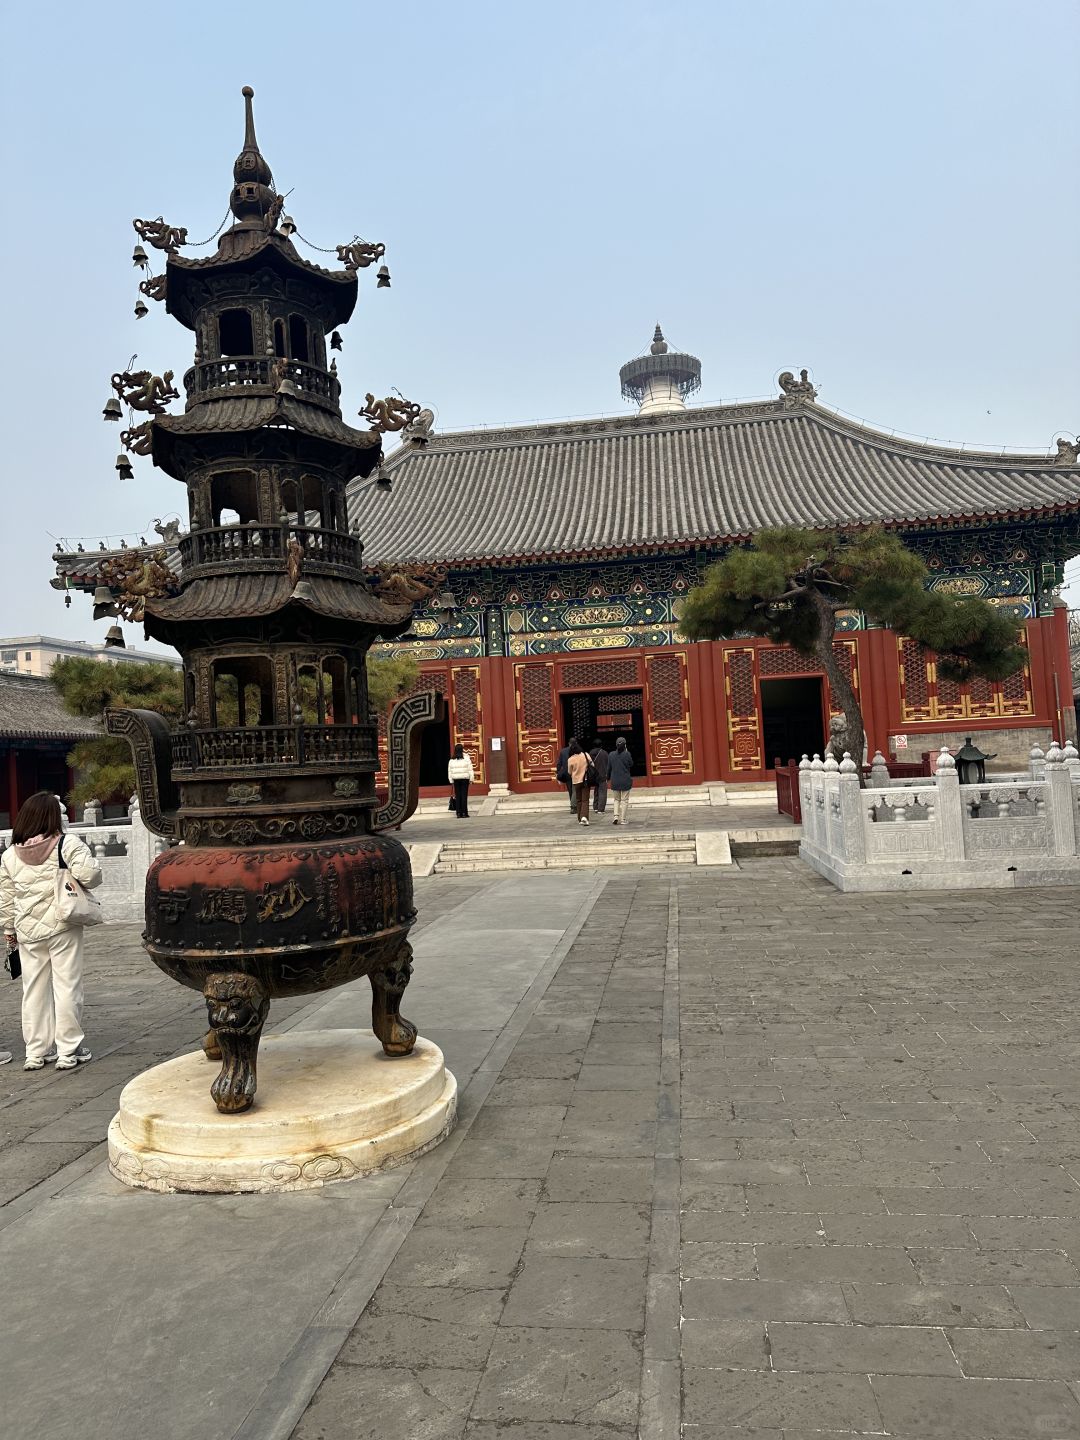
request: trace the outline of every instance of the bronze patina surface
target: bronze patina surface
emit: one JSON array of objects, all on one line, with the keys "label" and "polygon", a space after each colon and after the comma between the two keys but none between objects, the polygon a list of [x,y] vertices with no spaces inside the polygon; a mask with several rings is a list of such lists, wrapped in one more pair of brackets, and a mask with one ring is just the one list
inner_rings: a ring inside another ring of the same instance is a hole
[{"label": "bronze patina surface", "polygon": [[[390,727],[386,758],[390,793],[380,806],[374,791],[380,740],[367,695],[366,654],[374,640],[407,631],[414,603],[437,583],[369,583],[362,567],[362,538],[349,527],[345,485],[379,466],[383,433],[416,421],[421,408],[411,402],[367,396],[365,431],[343,421],[336,367],[327,360],[327,338],[348,321],[357,300],[358,276],[386,247],[359,241],[338,249],[346,268],[332,271],[302,258],[255,135],[251,90],[245,86],[245,140],[234,167],[230,225],[205,259],[183,255],[188,232],[163,220],[134,222],[139,237],[165,256],[165,275],[143,279],[139,288],[194,334],[195,362],[183,378],[184,414],[166,410],[179,395],[172,373],[116,372],[107,420],[128,409],[125,449],[152,460],[186,487],[189,530],[179,540],[179,575],[150,547],[103,568],[97,582],[110,588],[118,612],[144,622],[147,635],[179,650],[183,660],[186,716],[176,733],[149,711],[111,711],[107,728],[132,744],[144,820],[173,845],[156,858],[147,876],[145,949],[163,972],[206,995],[210,1029],[203,1048],[223,1065],[211,1092],[221,1112],[245,1111],[254,1101],[259,1038],[273,997],[320,991],[367,975],[371,980],[373,1028],[388,1055],[408,1054],[417,1035],[398,1007],[411,973],[412,878],[407,852],[379,829],[400,823],[415,805],[417,728],[442,715],[442,701],[429,693],[406,700]],[[136,247],[136,265],[149,268],[147,251]]]}]

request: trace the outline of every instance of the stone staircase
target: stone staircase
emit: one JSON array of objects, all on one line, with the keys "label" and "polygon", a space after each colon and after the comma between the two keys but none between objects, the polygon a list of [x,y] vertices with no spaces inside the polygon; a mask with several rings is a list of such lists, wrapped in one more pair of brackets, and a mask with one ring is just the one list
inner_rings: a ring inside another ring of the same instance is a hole
[{"label": "stone staircase", "polygon": [[533,839],[447,843],[443,844],[433,873],[448,874],[535,869],[591,869],[599,866],[697,864],[697,847],[695,833],[687,831],[650,831],[616,830],[609,826],[573,827],[566,836],[558,839]]}]

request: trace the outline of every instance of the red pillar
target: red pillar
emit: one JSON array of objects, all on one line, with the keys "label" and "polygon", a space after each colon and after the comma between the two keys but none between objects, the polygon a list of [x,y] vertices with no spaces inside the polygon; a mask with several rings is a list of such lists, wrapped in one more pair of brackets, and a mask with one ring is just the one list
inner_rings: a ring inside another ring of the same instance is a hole
[{"label": "red pillar", "polygon": [[693,740],[698,758],[697,769],[700,782],[716,781],[722,778],[719,745],[719,727],[722,717],[714,705],[713,655],[714,644],[707,642],[690,646],[687,651],[691,725]]},{"label": "red pillar", "polygon": [[858,650],[860,665],[861,695],[869,759],[877,749],[887,756],[891,719],[888,646],[893,640],[892,632],[879,629],[871,629],[858,633]]}]

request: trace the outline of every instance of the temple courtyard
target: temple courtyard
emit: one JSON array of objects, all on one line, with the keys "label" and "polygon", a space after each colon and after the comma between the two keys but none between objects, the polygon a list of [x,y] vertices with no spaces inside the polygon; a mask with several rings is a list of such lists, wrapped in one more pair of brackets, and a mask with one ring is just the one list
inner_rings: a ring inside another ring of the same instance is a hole
[{"label": "temple courtyard", "polygon": [[[124,1188],[106,1171],[104,1133],[128,1078],[195,1045],[206,1023],[202,998],[164,978],[142,954],[135,924],[89,932],[87,1035],[96,1059],[75,1073],[0,1071],[0,1222],[2,1431],[11,1437],[194,1440],[631,1440],[804,1440],[855,1435],[978,1440],[1080,1437],[1080,919],[1071,889],[845,897],[793,857],[747,856],[733,867],[669,866],[437,875],[417,881],[416,970],[402,1008],[442,1049],[461,1086],[460,1122],[447,1141],[408,1167],[302,1194],[238,1196],[160,1195]],[[267,1032],[367,1025],[370,989],[361,985],[273,1005]],[[17,1051],[19,986],[0,983],[0,1042]]]}]

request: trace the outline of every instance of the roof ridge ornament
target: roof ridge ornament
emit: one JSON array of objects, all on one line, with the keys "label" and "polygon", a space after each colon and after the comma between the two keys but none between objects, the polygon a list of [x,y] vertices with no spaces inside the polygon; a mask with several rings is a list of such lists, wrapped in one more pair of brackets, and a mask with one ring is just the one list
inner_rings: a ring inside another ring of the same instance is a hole
[{"label": "roof ridge ornament", "polygon": [[1075,465],[1080,462],[1080,435],[1075,440],[1071,441],[1063,437],[1056,439],[1056,453],[1052,458],[1052,463],[1057,466]]},{"label": "roof ridge ornament", "polygon": [[809,378],[808,369],[802,368],[797,381],[792,371],[784,371],[778,377],[777,383],[779,384],[785,408],[793,408],[802,402],[811,402],[816,399],[818,391]]}]

